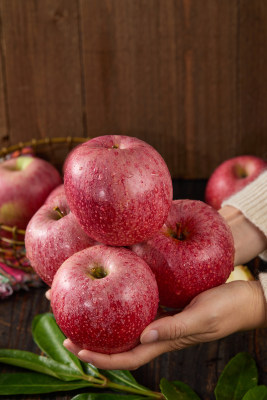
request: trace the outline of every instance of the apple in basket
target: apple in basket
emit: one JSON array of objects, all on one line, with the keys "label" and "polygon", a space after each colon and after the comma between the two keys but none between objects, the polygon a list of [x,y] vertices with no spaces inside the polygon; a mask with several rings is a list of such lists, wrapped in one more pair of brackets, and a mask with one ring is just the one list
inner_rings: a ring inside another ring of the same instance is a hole
[{"label": "apple in basket", "polygon": [[145,240],[159,230],[167,217],[171,204],[173,191],[171,177],[166,164],[161,156],[153,147],[139,139],[133,137],[114,135],[107,135],[94,138],[82,144],[73,150],[67,158],[65,165],[64,183],[65,191],[70,208],[87,234],[99,242],[110,245],[125,246]]},{"label": "apple in basket", "polygon": [[33,215],[40,207],[44,202],[51,191],[62,182],[61,176],[54,166],[45,160],[36,157],[28,156],[21,156],[19,157],[7,160],[0,163],[0,224],[12,226],[17,226],[18,228],[25,229],[30,219]]},{"label": "apple in basket", "polygon": [[108,354],[126,351],[136,346],[139,342],[140,335],[143,330],[156,316],[158,305],[158,289],[154,275],[146,263],[130,250],[122,247],[112,247],[104,245],[96,245],[74,254],[63,263],[55,275],[51,290],[51,305],[57,323],[65,335],[80,347],[94,351]]},{"label": "apple in basket", "polygon": [[261,172],[267,168],[267,162],[258,157],[250,155],[244,155],[232,158],[225,161],[216,168],[210,177],[207,183],[205,193],[205,201],[216,209],[220,208],[223,201],[240,190],[255,179]]},{"label": "apple in basket", "polygon": [[73,254],[87,247],[94,245],[95,241],[90,238],[82,229],[78,223],[75,216],[71,213],[64,193],[59,185],[59,189],[54,196],[37,211],[31,219],[27,226],[25,234],[25,239],[26,255],[36,273],[41,277],[44,282],[51,286],[55,273],[62,263]]},{"label": "apple in basket", "polygon": [[234,243],[230,229],[222,217],[215,209],[202,201],[186,200],[174,200],[167,219],[161,230],[146,242],[133,245],[132,250],[146,261],[154,273],[158,284],[160,300],[160,304],[168,307],[180,309],[187,305],[196,295],[205,290],[221,284],[226,281],[234,267]]}]

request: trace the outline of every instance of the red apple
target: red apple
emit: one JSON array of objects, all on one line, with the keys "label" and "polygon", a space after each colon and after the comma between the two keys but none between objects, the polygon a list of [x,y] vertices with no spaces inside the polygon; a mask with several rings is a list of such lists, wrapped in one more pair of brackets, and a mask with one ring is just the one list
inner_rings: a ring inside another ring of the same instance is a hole
[{"label": "red apple", "polygon": [[210,177],[206,186],[205,197],[206,202],[216,209],[220,208],[223,201],[240,190],[255,179],[263,170],[267,168],[267,163],[263,159],[250,155],[245,155],[241,156],[235,157],[225,161],[216,168]]},{"label": "red apple", "polygon": [[118,246],[124,246],[145,240],[159,230],[167,217],[172,202],[172,183],[169,171],[163,159],[155,149],[146,143],[134,137],[120,136],[104,136],[95,138],[79,146],[72,151],[65,164],[64,186],[68,202],[72,211],[85,231],[89,236],[102,243]]},{"label": "red apple", "polygon": [[65,195],[64,185],[63,183],[59,185],[49,194],[49,195],[45,201],[45,204],[47,204],[51,202],[53,202],[54,198],[57,198],[55,197]]},{"label": "red apple", "polygon": [[147,264],[130,250],[120,247],[111,247],[103,245],[98,245],[78,252],[65,261],[58,270],[54,278],[51,291],[51,304],[56,321],[64,334],[80,347],[94,351],[108,354],[126,351],[136,346],[139,342],[139,337],[144,328],[155,318],[158,305],[158,290],[155,278]]},{"label": "red apple", "polygon": [[16,226],[21,229],[25,229],[30,219],[43,203],[51,191],[62,182],[60,174],[51,164],[46,161],[36,157],[26,156],[22,156],[17,158],[11,159],[0,163],[0,223],[5,225]]},{"label": "red apple", "polygon": [[234,265],[234,243],[230,229],[220,214],[210,206],[201,201],[191,200],[174,200],[169,215],[163,227],[147,242],[136,244],[131,248],[134,252],[145,260],[155,274],[159,290],[160,304],[168,307],[180,309],[187,305],[198,293],[223,283],[227,280]]},{"label": "red apple", "polygon": [[82,230],[75,217],[70,211],[65,194],[61,194],[51,199],[49,203],[44,205],[34,214],[27,227],[25,235],[25,241],[26,253],[31,265],[35,271],[42,279],[46,283],[51,287],[55,273],[63,262],[73,254],[87,247],[94,245],[95,241],[88,237],[86,233]]}]

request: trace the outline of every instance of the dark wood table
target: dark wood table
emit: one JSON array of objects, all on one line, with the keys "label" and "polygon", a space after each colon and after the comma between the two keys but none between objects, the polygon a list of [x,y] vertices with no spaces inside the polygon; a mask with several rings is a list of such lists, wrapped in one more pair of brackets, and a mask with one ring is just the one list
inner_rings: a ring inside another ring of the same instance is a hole
[{"label": "dark wood table", "polygon": [[[198,345],[194,347],[162,355],[153,361],[133,372],[138,382],[154,390],[159,390],[159,382],[162,377],[171,380],[180,380],[190,385],[199,395],[203,399],[209,400],[214,399],[213,391],[219,376],[228,361],[239,352],[244,351],[249,352],[256,361],[259,373],[259,383],[267,384],[267,337],[265,329],[259,329],[255,331],[236,333],[226,338],[213,342]],[[38,350],[32,339],[31,332],[31,323],[35,315],[50,310],[50,305],[44,295],[47,288],[44,287],[27,291],[19,291],[7,299],[0,302],[0,348],[13,348],[37,352]],[[203,200],[205,180],[190,181],[174,180],[174,198],[186,198]],[[62,392],[53,394],[0,397],[0,399],[47,400],[55,399],[60,400],[69,400],[78,392],[71,392],[67,394]],[[0,372],[10,371],[17,371],[16,368],[0,365]],[[257,259],[250,262],[250,267],[256,270],[261,261]]]}]

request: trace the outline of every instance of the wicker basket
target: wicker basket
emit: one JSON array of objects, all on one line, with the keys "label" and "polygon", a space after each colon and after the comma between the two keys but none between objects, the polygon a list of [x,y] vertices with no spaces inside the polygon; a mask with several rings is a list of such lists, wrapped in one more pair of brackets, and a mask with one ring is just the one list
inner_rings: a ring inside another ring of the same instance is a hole
[{"label": "wicker basket", "polygon": [[[32,151],[35,155],[44,159],[52,163],[56,168],[60,169],[68,153],[77,145],[89,140],[89,138],[73,137],[67,137],[35,139],[25,142],[21,142],[12,146],[0,148],[0,161],[3,161],[11,157],[15,157],[23,153],[23,149],[32,149]],[[33,271],[25,255],[25,246],[24,242],[25,230],[19,229],[15,226],[0,225],[0,261],[11,267],[21,269],[28,272]]]}]

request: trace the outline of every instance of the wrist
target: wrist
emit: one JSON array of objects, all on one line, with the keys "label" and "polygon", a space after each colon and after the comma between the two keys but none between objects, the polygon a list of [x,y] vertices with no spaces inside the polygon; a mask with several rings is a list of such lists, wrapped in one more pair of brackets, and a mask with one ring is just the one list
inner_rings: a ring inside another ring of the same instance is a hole
[{"label": "wrist", "polygon": [[245,331],[265,327],[267,327],[267,304],[262,287],[259,281],[240,281],[242,280],[229,283],[226,284],[229,291],[229,299],[232,295],[231,302],[232,306],[228,321],[228,325],[230,325],[229,331]]},{"label": "wrist", "polygon": [[253,329],[258,328],[267,327],[267,304],[263,289],[261,283],[258,281],[247,281],[248,287],[251,292],[250,300],[251,312],[251,319],[248,323],[247,329]]},{"label": "wrist", "polygon": [[255,257],[260,253],[266,249],[267,241],[265,235],[254,225],[245,217],[241,211],[234,207],[230,206],[223,206],[219,211],[229,226],[233,235],[235,248],[235,265],[243,264],[246,263]]}]

